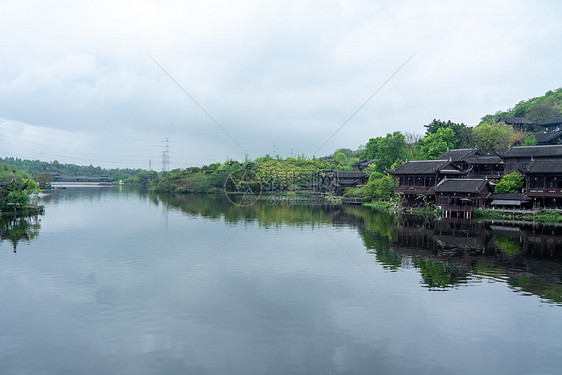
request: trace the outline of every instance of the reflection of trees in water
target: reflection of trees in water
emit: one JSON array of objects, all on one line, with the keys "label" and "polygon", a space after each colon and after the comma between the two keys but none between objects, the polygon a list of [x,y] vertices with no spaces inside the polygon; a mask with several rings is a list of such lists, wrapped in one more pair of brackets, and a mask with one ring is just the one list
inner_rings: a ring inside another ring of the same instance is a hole
[{"label": "reflection of trees in water", "polygon": [[234,224],[242,222],[256,222],[261,226],[268,228],[286,225],[301,227],[314,227],[320,224],[347,225],[357,229],[368,252],[386,269],[392,272],[402,269],[415,268],[420,272],[422,283],[431,290],[446,290],[463,285],[475,278],[490,278],[507,283],[516,291],[535,294],[549,301],[562,302],[562,286],[560,268],[562,261],[562,228],[554,229],[544,226],[517,226],[495,225],[459,219],[435,220],[413,215],[396,216],[362,207],[344,206],[268,205],[266,199],[249,206],[232,205],[225,197],[210,195],[157,195],[160,202],[170,209],[176,209],[190,215],[201,216]]},{"label": "reflection of trees in water", "polygon": [[40,229],[39,218],[36,216],[32,217],[23,217],[12,219],[0,219],[0,242],[7,241],[11,243],[13,248],[13,252],[16,252],[18,243],[22,241],[30,241],[37,237]]},{"label": "reflection of trees in water", "polygon": [[548,282],[543,280],[539,277],[531,276],[519,276],[517,277],[509,277],[508,284],[517,291],[520,291],[540,296],[542,299],[549,300],[562,304],[562,285],[558,282]]},{"label": "reflection of trees in water", "polygon": [[493,239],[498,249],[504,252],[509,255],[514,255],[518,254],[521,250],[521,244],[519,238],[516,238],[503,235],[494,234]]},{"label": "reflection of trees in water", "polygon": [[168,209],[176,209],[188,214],[217,220],[221,219],[229,223],[236,224],[242,222],[256,222],[261,226],[268,228],[282,225],[305,226],[314,226],[320,223],[333,223],[342,216],[340,206],[323,206],[317,205],[309,206],[305,205],[269,204],[266,199],[260,200],[251,205],[241,206],[233,204],[223,195],[209,195],[187,194],[180,195],[170,194],[161,194],[157,196]]},{"label": "reflection of trees in water", "polygon": [[[448,288],[468,282],[469,277],[490,278],[505,282],[518,292],[525,292],[537,295],[544,299],[558,303],[562,302],[562,276],[559,271],[562,261],[562,228],[537,225],[505,225],[466,221],[459,219],[440,220],[428,223],[419,217],[403,216],[394,229],[396,236],[390,247],[394,252],[399,251],[403,256],[401,267],[416,267],[420,271],[424,283],[430,288]],[[391,265],[396,266],[395,260]]]},{"label": "reflection of trees in water", "polygon": [[436,289],[442,289],[452,287],[462,283],[466,283],[470,275],[469,271],[460,267],[449,265],[443,262],[429,260],[421,258],[417,258],[413,260],[414,266],[419,269],[424,282],[429,288]]}]

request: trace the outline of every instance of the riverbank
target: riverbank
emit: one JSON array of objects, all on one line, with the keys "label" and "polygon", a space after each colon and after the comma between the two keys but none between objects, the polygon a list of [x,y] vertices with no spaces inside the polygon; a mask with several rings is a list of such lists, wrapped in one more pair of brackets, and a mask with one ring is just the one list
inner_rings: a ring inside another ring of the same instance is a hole
[{"label": "riverbank", "polygon": [[[473,218],[476,220],[504,220],[524,222],[562,223],[562,210],[551,210],[547,209],[533,210],[509,210],[487,209],[475,209],[473,212]],[[406,213],[424,215],[432,215],[438,217],[442,215],[442,210],[431,208],[401,208],[395,202],[381,201],[374,201],[372,202],[364,203],[363,206],[369,207],[390,213]]]},{"label": "riverbank", "polygon": [[485,209],[476,209],[474,212],[474,218],[478,220],[504,220],[527,221],[538,221],[543,222],[558,223],[562,222],[562,211],[558,210],[550,210],[546,209],[534,210],[507,210]]}]

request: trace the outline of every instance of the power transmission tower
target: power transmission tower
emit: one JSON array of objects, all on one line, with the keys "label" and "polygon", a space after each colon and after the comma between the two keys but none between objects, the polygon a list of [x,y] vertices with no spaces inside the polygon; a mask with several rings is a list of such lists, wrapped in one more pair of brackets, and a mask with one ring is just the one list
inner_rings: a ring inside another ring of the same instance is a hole
[{"label": "power transmission tower", "polygon": [[170,138],[166,137],[164,143],[162,154],[162,171],[165,172],[169,169],[169,156],[170,150],[169,143],[169,139]]}]

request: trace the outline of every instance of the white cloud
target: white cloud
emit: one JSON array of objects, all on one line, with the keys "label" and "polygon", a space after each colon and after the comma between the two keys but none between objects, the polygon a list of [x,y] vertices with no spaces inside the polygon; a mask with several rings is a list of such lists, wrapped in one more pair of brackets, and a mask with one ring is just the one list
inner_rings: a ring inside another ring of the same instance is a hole
[{"label": "white cloud", "polygon": [[[320,153],[328,153],[341,146],[356,147],[370,138],[395,130],[423,132],[423,125],[438,117],[474,125],[480,117],[561,86],[560,64],[562,53],[556,47],[562,33],[557,17],[561,9],[556,2],[496,1],[414,1],[382,2],[345,0],[340,2],[180,1],[104,1],[92,3],[26,1],[5,5],[0,16],[0,45],[4,57],[0,63],[0,113],[24,123],[106,139],[159,140],[169,135],[176,143],[178,163],[191,162],[196,154],[200,164],[231,157],[242,158],[244,153],[145,55],[149,53],[254,157],[272,150],[273,143],[284,152],[312,153],[415,51],[416,55]],[[114,148],[98,142],[99,152],[111,159],[121,159]],[[81,155],[95,161],[94,155]]]}]

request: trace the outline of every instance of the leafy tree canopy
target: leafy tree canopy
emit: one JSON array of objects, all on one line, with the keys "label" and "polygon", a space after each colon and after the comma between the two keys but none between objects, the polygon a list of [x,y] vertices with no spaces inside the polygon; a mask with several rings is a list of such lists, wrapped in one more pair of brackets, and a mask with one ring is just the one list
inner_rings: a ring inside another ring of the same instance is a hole
[{"label": "leafy tree canopy", "polygon": [[404,162],[408,155],[408,147],[406,143],[404,135],[401,132],[397,131],[393,133],[389,133],[384,137],[371,138],[367,143],[363,152],[362,157],[366,159],[377,159],[375,166],[375,170],[382,172],[384,169],[389,167],[398,161]]},{"label": "leafy tree canopy", "polygon": [[454,134],[453,145],[451,148],[469,148],[474,146],[473,134],[472,133],[472,128],[462,123],[460,124],[452,122],[449,119],[447,122],[435,119],[429,124],[423,126],[426,128],[426,136],[437,133],[440,129],[444,129],[448,128],[452,129]]},{"label": "leafy tree canopy", "polygon": [[495,191],[497,193],[521,193],[521,192],[525,185],[524,178],[522,175],[516,172],[507,175],[502,178],[497,185]]},{"label": "leafy tree canopy", "polygon": [[523,142],[522,146],[532,146],[537,145],[538,142],[537,141],[535,136],[534,135],[530,135],[526,137],[524,143]]},{"label": "leafy tree canopy", "polygon": [[427,136],[421,141],[420,154],[421,159],[435,159],[445,152],[450,148],[455,148],[456,141],[456,137],[454,132],[452,128],[446,127],[448,128],[438,128],[435,133],[431,133]]},{"label": "leafy tree canopy", "polygon": [[498,151],[504,151],[515,142],[524,138],[524,133],[515,130],[512,126],[501,123],[492,123],[484,122],[473,129],[475,144],[481,152],[490,153]]}]

